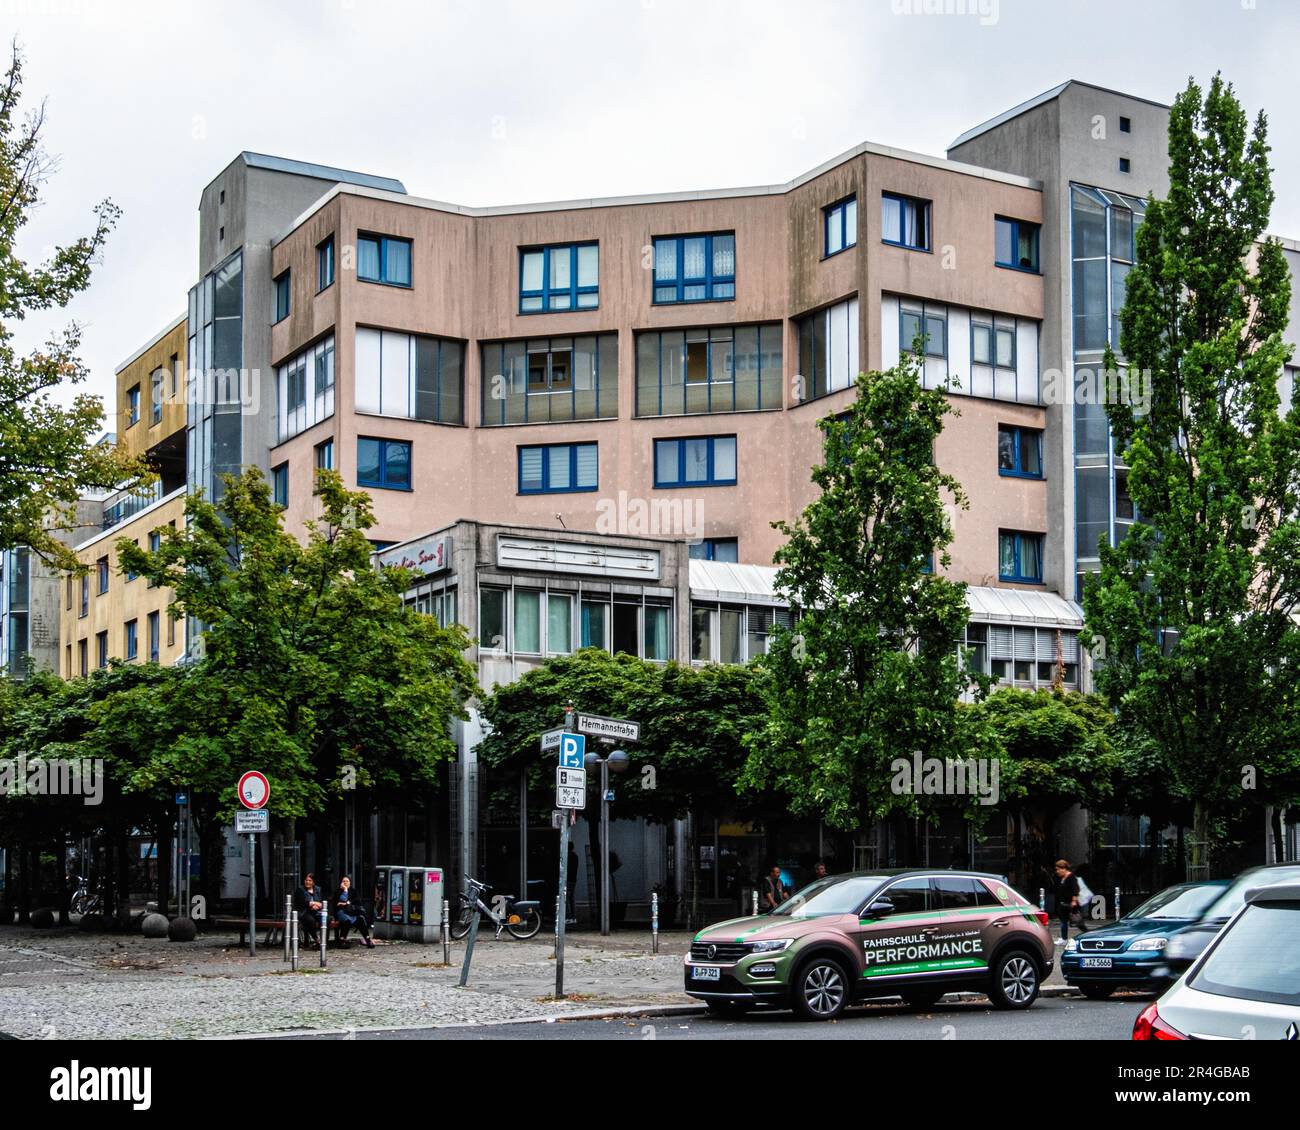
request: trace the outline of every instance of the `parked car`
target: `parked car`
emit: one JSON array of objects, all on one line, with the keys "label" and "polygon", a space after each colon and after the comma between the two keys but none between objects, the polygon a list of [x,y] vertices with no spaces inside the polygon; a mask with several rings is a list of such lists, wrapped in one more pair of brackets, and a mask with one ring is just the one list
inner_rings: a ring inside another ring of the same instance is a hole
[{"label": "parked car", "polygon": [[1246,1039],[1300,1041],[1300,881],[1250,888],[1243,896],[1244,906],[1214,938],[1184,977],[1138,1016],[1133,1033],[1133,1040]]},{"label": "parked car", "polygon": [[1033,1004],[1055,958],[1047,915],[1017,893],[999,875],[953,871],[906,871],[894,874],[858,873],[824,878],[809,885],[767,915],[735,919],[713,925],[697,934],[684,963],[685,991],[718,1015],[738,1015],[753,1007],[788,1007],[807,1020],[831,1020],[850,1004],[870,997],[900,996],[912,1007],[930,1007],[950,990],[984,990],[996,1008],[1025,1009]]},{"label": "parked car", "polygon": [[1230,884],[1226,879],[1205,882],[1176,884],[1160,892],[1111,925],[1088,931],[1068,941],[1061,959],[1062,974],[1068,984],[1080,990],[1089,1000],[1103,1000],[1121,988],[1163,990],[1169,982],[1163,951],[1172,933],[1200,920]]},{"label": "parked car", "polygon": [[1266,865],[1250,869],[1240,874],[1207,911],[1199,922],[1185,927],[1171,934],[1163,952],[1163,961],[1157,974],[1170,984],[1185,972],[1225,925],[1244,905],[1247,891],[1256,887],[1282,882],[1291,883],[1300,882],[1300,863],[1283,863]]}]

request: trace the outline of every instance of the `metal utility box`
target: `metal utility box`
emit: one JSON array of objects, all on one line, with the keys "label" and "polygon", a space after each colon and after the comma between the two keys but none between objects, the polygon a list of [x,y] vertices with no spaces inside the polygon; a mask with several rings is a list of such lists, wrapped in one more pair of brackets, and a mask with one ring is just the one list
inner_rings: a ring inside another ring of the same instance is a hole
[{"label": "metal utility box", "polygon": [[419,867],[389,865],[376,868],[375,895],[375,932],[380,938],[401,939],[431,943],[440,941],[441,905],[444,895],[444,869],[435,866]]}]

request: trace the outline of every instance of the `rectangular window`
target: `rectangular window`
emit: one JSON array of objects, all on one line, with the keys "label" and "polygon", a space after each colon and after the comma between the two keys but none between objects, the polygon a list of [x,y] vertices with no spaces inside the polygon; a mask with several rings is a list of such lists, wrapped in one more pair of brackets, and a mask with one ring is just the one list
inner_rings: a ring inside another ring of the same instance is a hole
[{"label": "rectangular window", "polygon": [[580,615],[580,629],[581,647],[607,648],[607,625],[609,617],[609,603],[604,601],[582,600]]},{"label": "rectangular window", "polygon": [[554,312],[596,308],[598,304],[599,280],[599,260],[598,243],[593,242],[520,249],[519,309],[521,313]]},{"label": "rectangular window", "polygon": [[598,445],[594,443],[526,446],[518,447],[518,493],[525,494],[595,491],[598,484]]},{"label": "rectangular window", "polygon": [[66,590],[66,609],[70,611],[73,607],[74,596],[73,595],[73,582],[74,578],[72,573],[68,573],[65,580]]},{"label": "rectangular window", "polygon": [[315,451],[315,465],[318,470],[334,470],[334,443],[332,438],[316,446]]},{"label": "rectangular window", "polygon": [[180,382],[182,374],[179,362],[179,354],[171,354],[169,362],[169,371],[171,375],[171,397],[174,399],[178,396],[180,388]]},{"label": "rectangular window", "polygon": [[999,531],[999,580],[1028,583],[1042,583],[1042,551],[1043,535],[1008,531]]},{"label": "rectangular window", "polygon": [[359,412],[430,422],[460,424],[464,423],[463,400],[463,368],[464,346],[459,341],[359,327],[356,331],[356,407]]},{"label": "rectangular window", "polygon": [[541,653],[541,593],[535,590],[515,589],[513,593],[513,651],[517,653],[536,654]]},{"label": "rectangular window", "polygon": [[882,242],[918,250],[930,250],[930,201],[889,193],[882,193]]},{"label": "rectangular window", "polygon": [[133,619],[125,623],[125,656],[127,660],[135,660],[138,656],[138,621]]},{"label": "rectangular window", "polygon": [[1120,132],[1125,133],[1131,133],[1131,119],[1126,116],[1119,116],[1119,124]]},{"label": "rectangular window", "polygon": [[128,427],[138,423],[140,416],[140,400],[141,394],[140,385],[138,384],[128,389]]},{"label": "rectangular window", "polygon": [[88,616],[89,592],[90,583],[88,575],[82,575],[80,579],[80,598],[79,619]]},{"label": "rectangular window", "polygon": [[316,247],[318,279],[318,293],[333,284],[335,268],[334,264],[335,244],[333,234]]},{"label": "rectangular window", "polygon": [[110,580],[110,566],[108,557],[102,557],[97,560],[97,574],[98,586],[97,590],[98,594],[102,595],[108,592]]},{"label": "rectangular window", "polygon": [[905,351],[916,350],[928,357],[946,358],[948,354],[947,329],[947,314],[928,309],[917,310],[900,307],[900,342]]},{"label": "rectangular window", "polygon": [[1042,431],[1009,425],[998,425],[998,459],[999,473],[1004,476],[1043,477],[1041,448],[1042,442]]},{"label": "rectangular window", "polygon": [[780,325],[772,324],[642,332],[637,334],[636,413],[638,417],[779,409],[782,405],[783,362]]},{"label": "rectangular window", "polygon": [[481,417],[484,426],[529,423],[566,422],[585,419],[612,419],[618,416],[618,353],[617,334],[607,334],[533,339],[525,341],[487,343],[482,346]]},{"label": "rectangular window", "polygon": [[361,486],[400,490],[411,490],[411,457],[412,445],[408,442],[369,437],[358,437],[357,483]]},{"label": "rectangular window", "polygon": [[799,343],[799,372],[802,382],[803,402],[852,387],[859,372],[859,303],[857,297],[799,319],[796,323]]},{"label": "rectangular window", "polygon": [[149,662],[158,662],[160,657],[161,633],[160,613],[156,610],[148,614],[147,623],[149,655]]},{"label": "rectangular window", "polygon": [[711,538],[689,545],[689,557],[693,559],[733,563],[738,563],[738,538]]},{"label": "rectangular window", "polygon": [[162,417],[163,405],[166,393],[166,370],[159,368],[151,374],[151,423],[156,424],[161,423]]},{"label": "rectangular window", "polygon": [[1002,217],[995,217],[995,265],[1038,273],[1039,269],[1039,224]]},{"label": "rectangular window", "polygon": [[856,244],[857,224],[856,196],[850,196],[823,209],[824,229],[824,256],[828,257]]},{"label": "rectangular window", "polygon": [[275,322],[279,322],[288,316],[290,311],[290,271],[285,271],[274,280],[275,298]]},{"label": "rectangular window", "polygon": [[735,299],[735,234],[730,233],[654,238],[654,278],[653,303],[660,304],[729,300]]},{"label": "rectangular window", "polygon": [[[308,347],[277,367],[277,442],[283,442],[333,415],[335,407],[335,340],[332,334]],[[358,337],[365,331],[358,330]]]},{"label": "rectangular window", "polygon": [[85,638],[78,641],[78,670],[80,675],[84,677],[88,675],[88,642]]},{"label": "rectangular window", "polygon": [[717,486],[734,485],[737,481],[737,449],[735,436],[675,438],[655,440],[655,488]]},{"label": "rectangular window", "polygon": [[273,467],[271,473],[273,502],[280,507],[288,507],[288,462]]},{"label": "rectangular window", "polygon": [[402,287],[410,287],[412,283],[412,243],[408,239],[359,233],[357,244],[357,275],[360,280]]},{"label": "rectangular window", "polygon": [[96,663],[98,668],[102,669],[107,667],[109,659],[108,636],[108,631],[101,631],[96,634]]},{"label": "rectangular window", "polygon": [[664,605],[646,604],[643,609],[643,658],[652,661],[666,661],[671,658],[670,631],[670,608]]},{"label": "rectangular window", "polygon": [[506,650],[506,589],[485,588],[480,590],[479,647],[486,650]]},{"label": "rectangular window", "polygon": [[564,594],[548,593],[546,602],[547,610],[547,633],[546,646],[548,653],[557,654],[572,652],[572,615],[573,597]]}]

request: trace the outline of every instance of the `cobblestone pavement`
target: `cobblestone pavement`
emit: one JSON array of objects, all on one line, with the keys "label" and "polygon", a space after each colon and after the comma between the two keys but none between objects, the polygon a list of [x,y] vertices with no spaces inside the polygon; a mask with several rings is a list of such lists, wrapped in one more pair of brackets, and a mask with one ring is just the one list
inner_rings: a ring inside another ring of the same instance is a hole
[{"label": "cobblestone pavement", "polygon": [[378,941],[374,950],[330,947],[325,971],[319,968],[318,951],[303,951],[296,975],[282,962],[282,947],[263,948],[252,958],[232,934],[209,934],[188,945],[130,935],[84,934],[74,929],[39,930],[0,926],[0,1033],[27,1038],[190,1038],[296,1030],[496,1022],[564,1014],[611,1006],[689,1003],[680,988],[681,956],[690,942],[687,934],[662,936],[659,955],[651,954],[649,933],[611,937],[571,934],[566,948],[565,1001],[553,1001],[555,971],[551,937],[529,940],[481,938],[475,949],[468,990],[456,988],[465,948],[453,943],[451,968],[441,966],[442,947]]}]

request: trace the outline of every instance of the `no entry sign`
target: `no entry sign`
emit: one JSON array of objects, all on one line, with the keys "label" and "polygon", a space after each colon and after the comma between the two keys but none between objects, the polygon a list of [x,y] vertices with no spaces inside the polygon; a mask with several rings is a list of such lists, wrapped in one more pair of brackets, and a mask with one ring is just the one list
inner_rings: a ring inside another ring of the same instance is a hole
[{"label": "no entry sign", "polygon": [[265,807],[269,800],[270,789],[268,780],[261,772],[251,771],[246,773],[239,779],[237,790],[240,802],[246,809],[255,810]]}]

